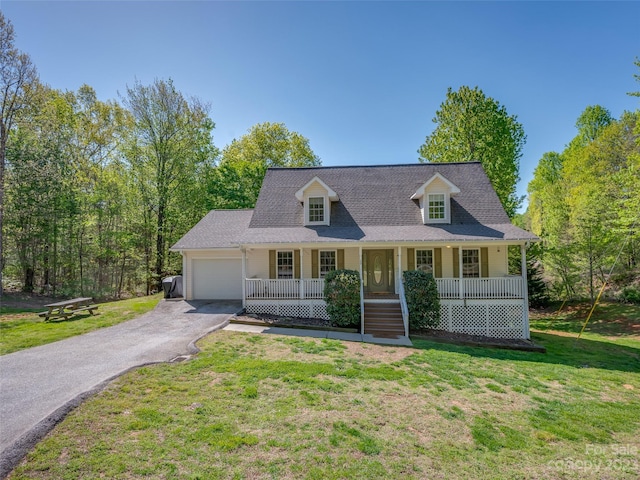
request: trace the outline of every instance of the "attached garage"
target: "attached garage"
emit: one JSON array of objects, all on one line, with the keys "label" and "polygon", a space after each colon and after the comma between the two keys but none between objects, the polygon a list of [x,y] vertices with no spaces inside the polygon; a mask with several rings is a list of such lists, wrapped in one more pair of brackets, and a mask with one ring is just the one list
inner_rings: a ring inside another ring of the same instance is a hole
[{"label": "attached garage", "polygon": [[214,259],[206,258],[194,258],[192,261],[192,299],[227,299],[242,300],[242,262],[241,258],[218,258]]}]

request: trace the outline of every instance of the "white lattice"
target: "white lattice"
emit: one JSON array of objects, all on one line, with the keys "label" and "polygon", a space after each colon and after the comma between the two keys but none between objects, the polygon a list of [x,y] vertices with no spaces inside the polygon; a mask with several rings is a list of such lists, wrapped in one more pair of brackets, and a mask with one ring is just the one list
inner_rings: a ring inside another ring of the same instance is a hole
[{"label": "white lattice", "polygon": [[451,309],[451,331],[476,335],[486,335],[486,310],[483,305],[453,305]]},{"label": "white lattice", "polygon": [[326,312],[326,307],[323,301],[295,301],[287,302],[286,300],[278,301],[263,300],[258,302],[252,301],[246,303],[246,311],[249,313],[260,313],[276,315],[286,317],[311,317],[327,319],[329,318]]},{"label": "white lattice", "polygon": [[441,319],[440,328],[447,331],[487,336],[497,338],[525,338],[526,334],[524,327],[525,323],[525,308],[523,303],[518,301],[496,300],[491,301],[485,300],[467,300],[467,302],[456,300],[441,301]]},{"label": "white lattice", "polygon": [[488,312],[489,323],[488,336],[498,338],[521,338],[523,334],[523,305],[489,305]]}]

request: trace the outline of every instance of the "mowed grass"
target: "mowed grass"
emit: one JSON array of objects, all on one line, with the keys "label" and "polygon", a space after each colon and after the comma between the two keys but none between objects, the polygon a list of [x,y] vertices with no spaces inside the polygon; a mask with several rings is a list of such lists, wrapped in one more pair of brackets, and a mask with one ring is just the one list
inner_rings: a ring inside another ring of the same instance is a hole
[{"label": "mowed grass", "polygon": [[592,334],[576,344],[575,337],[548,331],[534,335],[534,340],[547,346],[547,354],[476,348],[417,341],[414,348],[387,347],[331,340],[219,331],[198,342],[202,351],[190,361],[178,364],[148,366],[126,374],[69,415],[14,471],[10,479],[388,479],[637,479],[640,473],[640,341],[631,338],[621,342]]},{"label": "mowed grass", "polygon": [[94,315],[87,313],[79,314],[64,320],[55,320],[47,322],[36,314],[47,309],[45,308],[14,308],[2,307],[0,319],[0,355],[6,354],[20,350],[49,343],[117,324],[131,319],[153,309],[161,298],[162,294],[145,297],[138,297],[125,300],[100,304]]}]

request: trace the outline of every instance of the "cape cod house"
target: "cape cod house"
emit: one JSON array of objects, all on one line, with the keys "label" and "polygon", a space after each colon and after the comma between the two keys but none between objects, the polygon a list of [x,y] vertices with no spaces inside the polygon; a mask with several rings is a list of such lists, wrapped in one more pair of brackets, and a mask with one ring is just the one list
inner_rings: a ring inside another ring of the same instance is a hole
[{"label": "cape cod house", "polygon": [[[171,248],[183,255],[183,289],[186,299],[241,299],[247,312],[306,317],[327,317],[323,299],[324,275],[332,269],[356,269],[361,275],[361,333],[387,335],[408,335],[407,315],[402,282],[402,270],[421,269],[434,274],[441,301],[441,328],[451,331],[507,338],[529,338],[528,307],[525,256],[526,243],[537,240],[533,234],[512,225],[479,162],[374,166],[291,168],[271,168],[267,172],[254,210],[213,210]],[[522,275],[509,275],[507,250],[513,245],[520,246]]]}]

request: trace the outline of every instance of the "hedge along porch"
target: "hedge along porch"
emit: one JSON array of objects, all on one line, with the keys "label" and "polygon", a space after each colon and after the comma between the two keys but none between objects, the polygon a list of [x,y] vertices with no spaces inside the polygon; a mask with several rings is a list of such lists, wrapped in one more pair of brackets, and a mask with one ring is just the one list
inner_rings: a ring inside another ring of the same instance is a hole
[{"label": "hedge along porch", "polygon": [[[336,246],[327,246],[320,249],[303,246],[271,248],[244,248],[243,262],[245,275],[244,290],[244,305],[249,313],[268,313],[277,315],[328,318],[323,300],[324,276],[329,270],[346,268],[360,272],[362,284],[362,332],[367,333],[365,318],[366,304],[381,303],[397,304],[399,309],[404,300],[401,285],[401,271],[419,269],[433,274],[436,279],[441,305],[441,328],[450,331],[505,338],[528,338],[528,313],[526,293],[526,280],[522,275],[508,276],[508,245],[454,245],[437,246],[427,245],[401,246],[376,245],[340,248]],[[407,335],[405,324],[402,332]]]}]

